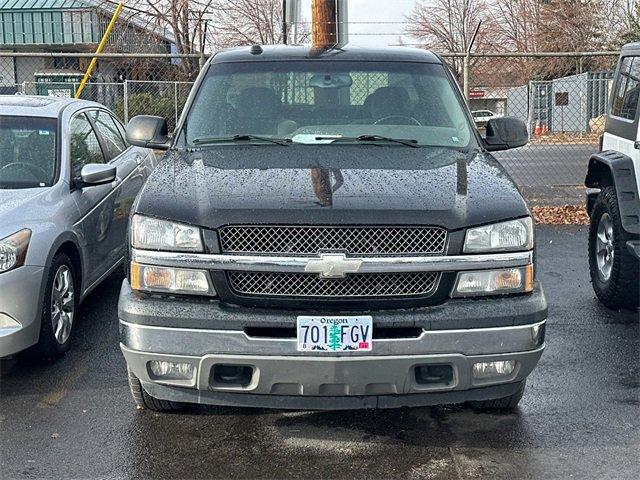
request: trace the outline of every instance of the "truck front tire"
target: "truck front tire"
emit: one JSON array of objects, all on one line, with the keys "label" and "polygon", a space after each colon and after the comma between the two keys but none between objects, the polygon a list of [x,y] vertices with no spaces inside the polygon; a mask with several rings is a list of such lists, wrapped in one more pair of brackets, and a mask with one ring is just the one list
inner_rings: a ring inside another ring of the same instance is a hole
[{"label": "truck front tire", "polygon": [[523,396],[526,384],[526,380],[523,380],[520,385],[517,391],[511,395],[497,399],[477,401],[473,401],[467,402],[474,410],[488,411],[511,411],[515,409]]},{"label": "truck front tire", "polygon": [[606,186],[600,191],[593,207],[589,232],[589,263],[591,279],[594,290],[599,300],[606,306],[610,308],[635,308],[639,306],[640,298],[640,293],[638,289],[639,263],[627,249],[626,242],[632,238],[622,226],[615,188],[611,186]]},{"label": "truck front tire", "polygon": [[131,370],[127,367],[128,375],[128,381],[131,393],[137,408],[142,410],[146,409],[159,412],[167,412],[179,410],[185,407],[184,403],[158,399],[148,394],[144,389],[140,381]]}]

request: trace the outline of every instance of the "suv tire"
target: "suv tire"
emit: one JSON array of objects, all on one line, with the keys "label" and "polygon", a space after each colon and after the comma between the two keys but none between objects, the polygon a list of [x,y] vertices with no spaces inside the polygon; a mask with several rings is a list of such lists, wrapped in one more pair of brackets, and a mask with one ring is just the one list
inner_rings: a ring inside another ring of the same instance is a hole
[{"label": "suv tire", "polygon": [[640,294],[638,290],[638,262],[627,249],[626,242],[632,238],[622,227],[615,188],[611,185],[601,189],[595,202],[591,216],[589,235],[589,260],[590,274],[593,288],[599,300],[606,306],[610,308],[634,308],[639,306]]},{"label": "suv tire", "polygon": [[144,389],[140,381],[131,370],[127,366],[129,387],[135,403],[138,409],[146,409],[159,412],[163,412],[176,411],[184,408],[186,404],[180,402],[176,402],[158,399],[148,394]]},{"label": "suv tire", "polygon": [[33,357],[54,358],[61,356],[69,349],[74,325],[77,321],[78,309],[78,298],[79,292],[77,278],[79,277],[71,260],[65,253],[58,253],[54,257],[47,276],[43,300],[39,338],[38,342],[29,353]]},{"label": "suv tire", "polygon": [[473,401],[467,402],[474,410],[490,411],[510,411],[515,409],[523,396],[526,384],[526,380],[523,380],[520,385],[517,391],[511,395],[497,399],[477,401]]}]

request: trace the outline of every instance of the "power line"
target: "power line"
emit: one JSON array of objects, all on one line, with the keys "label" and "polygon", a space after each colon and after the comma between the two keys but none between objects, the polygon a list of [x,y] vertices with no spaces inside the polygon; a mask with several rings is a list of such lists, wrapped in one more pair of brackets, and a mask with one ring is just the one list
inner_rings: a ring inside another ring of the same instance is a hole
[{"label": "power line", "polygon": [[[402,25],[421,24],[418,22],[408,20],[406,21],[359,21],[337,22],[327,22],[325,23],[351,25]],[[197,12],[189,11],[189,14],[196,15],[199,19],[211,21],[215,22],[215,18],[212,16],[218,13],[221,9],[212,6],[210,2],[198,2],[194,0],[189,0],[193,3],[201,7],[208,8],[213,8],[213,11],[206,10]],[[125,4],[124,8],[131,11],[145,15],[156,16],[155,13]],[[287,22],[289,25],[296,24],[310,25],[314,23],[310,21],[297,21],[295,22]],[[99,0],[100,2],[109,4],[114,6],[118,6],[119,2],[113,0]],[[201,14],[204,16],[202,17],[196,14]]]}]

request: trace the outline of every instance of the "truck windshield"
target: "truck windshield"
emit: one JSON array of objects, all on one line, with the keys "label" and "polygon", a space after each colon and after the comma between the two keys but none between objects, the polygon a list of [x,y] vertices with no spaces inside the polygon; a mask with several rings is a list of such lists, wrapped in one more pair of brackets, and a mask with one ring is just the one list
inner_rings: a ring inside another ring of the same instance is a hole
[{"label": "truck windshield", "polygon": [[0,189],[44,187],[52,185],[55,177],[56,169],[56,119],[24,116],[0,116]]},{"label": "truck windshield", "polygon": [[466,148],[474,139],[455,88],[442,65],[425,63],[395,62],[350,62],[311,60],[306,61],[222,63],[212,65],[200,86],[181,134],[182,141],[191,147],[238,141],[267,144],[266,138],[284,140],[288,143],[337,144],[383,142],[388,145],[427,146]]}]

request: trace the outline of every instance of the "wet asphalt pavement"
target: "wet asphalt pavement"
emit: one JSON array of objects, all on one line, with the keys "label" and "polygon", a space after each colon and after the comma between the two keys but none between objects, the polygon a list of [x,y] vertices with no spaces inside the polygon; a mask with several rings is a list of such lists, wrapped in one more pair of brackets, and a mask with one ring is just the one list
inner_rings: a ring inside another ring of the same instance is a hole
[{"label": "wet asphalt pavement", "polygon": [[86,300],[69,355],[50,365],[34,365],[19,361],[2,362],[0,382],[0,477],[5,478],[248,478],[389,478],[424,479],[475,478],[596,478],[637,479],[640,475],[640,329],[637,312],[612,312],[600,306],[592,294],[586,261],[586,229],[575,227],[544,227],[538,229],[538,273],[546,292],[550,310],[546,351],[531,378],[518,412],[510,414],[482,414],[459,406],[373,411],[331,412],[284,412],[246,409],[195,407],[175,415],[136,411],[127,388],[124,362],[118,348],[117,297],[121,278],[113,276]]}]

